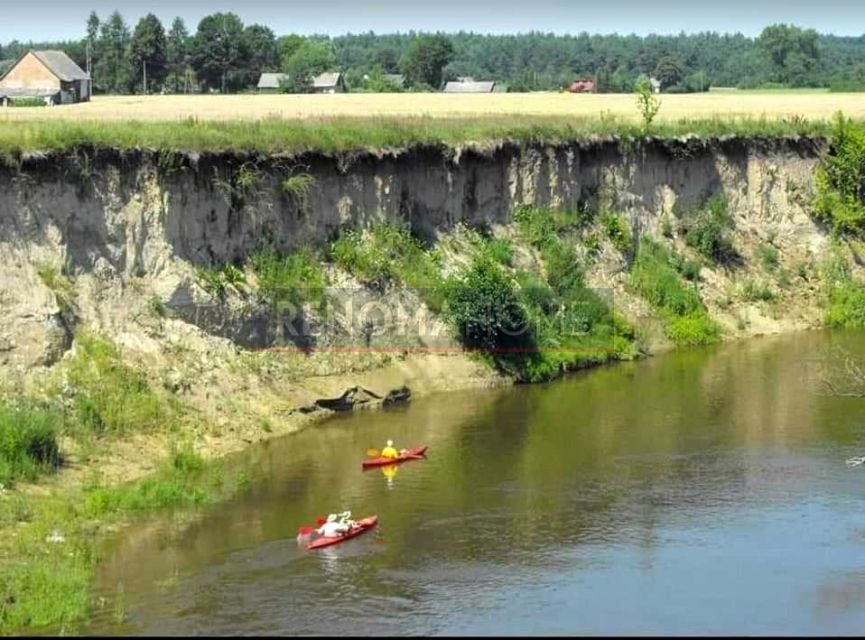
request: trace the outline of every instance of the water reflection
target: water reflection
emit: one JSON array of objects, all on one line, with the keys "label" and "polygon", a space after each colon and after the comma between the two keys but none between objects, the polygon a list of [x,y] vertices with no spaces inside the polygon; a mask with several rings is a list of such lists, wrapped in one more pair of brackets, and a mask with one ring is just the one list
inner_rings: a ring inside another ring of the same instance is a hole
[{"label": "water reflection", "polygon": [[[839,343],[865,356],[864,334],[812,333],[726,345],[588,372],[555,384],[421,399],[399,412],[362,413],[255,449],[237,463],[261,470],[261,479],[234,501],[202,511],[194,521],[179,527],[169,519],[155,522],[147,533],[116,540],[98,576],[101,593],[110,599],[112,586],[124,581],[138,633],[295,633],[763,633],[853,630],[865,620],[854,605],[839,607],[836,603],[858,601],[856,578],[840,584],[837,577],[862,547],[852,530],[861,531],[861,477],[843,461],[864,451],[865,408],[847,398],[827,398],[814,394],[816,369],[809,364]],[[379,527],[344,544],[309,553],[294,542],[298,526],[335,504],[361,515],[379,513]],[[359,467],[369,443],[390,439],[430,444],[429,458],[364,474]],[[98,619],[92,631],[113,630],[108,616]]]}]

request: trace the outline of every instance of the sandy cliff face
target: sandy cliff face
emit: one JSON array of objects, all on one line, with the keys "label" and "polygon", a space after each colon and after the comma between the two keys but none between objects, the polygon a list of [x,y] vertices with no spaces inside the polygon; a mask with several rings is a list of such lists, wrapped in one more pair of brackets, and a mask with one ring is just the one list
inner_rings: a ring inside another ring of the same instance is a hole
[{"label": "sandy cliff face", "polygon": [[[54,364],[72,344],[72,331],[77,324],[97,327],[144,351],[142,318],[154,298],[177,308],[176,319],[162,322],[195,324],[202,343],[264,347],[274,343],[280,332],[264,311],[229,301],[219,306],[196,284],[195,267],[242,261],[267,238],[284,249],[325,242],[346,227],[363,228],[382,220],[406,220],[423,236],[440,239],[459,223],[507,228],[517,207],[526,204],[572,209],[580,206],[605,207],[625,214],[635,234],[659,234],[665,217],[699,205],[712,195],[725,195],[736,224],[736,242],[747,248],[770,232],[787,256],[805,259],[823,252],[826,238],[808,216],[814,171],[827,142],[820,140],[658,140],[629,148],[612,140],[528,147],[505,145],[483,149],[417,148],[400,152],[333,157],[309,154],[295,158],[82,150],[75,155],[34,155],[23,158],[19,167],[0,170],[0,364],[17,370]],[[590,272],[592,283],[619,291],[618,303],[632,317],[646,311],[625,291],[622,259],[610,255]],[[801,318],[754,318],[760,331],[812,324],[809,301]],[[706,272],[702,289],[710,304],[728,284],[724,273]],[[46,284],[45,269],[53,269],[71,283],[66,293]],[[305,174],[313,177],[307,189],[292,188],[290,177]],[[729,317],[725,323],[734,334],[736,322]]]}]

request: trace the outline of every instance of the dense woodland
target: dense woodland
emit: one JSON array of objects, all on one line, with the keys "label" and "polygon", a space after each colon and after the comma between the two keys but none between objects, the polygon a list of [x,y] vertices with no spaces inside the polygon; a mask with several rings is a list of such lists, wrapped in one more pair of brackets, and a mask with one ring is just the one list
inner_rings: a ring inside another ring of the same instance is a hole
[{"label": "dense woodland", "polygon": [[[673,36],[599,35],[580,34],[561,36],[536,32],[516,35],[484,35],[464,32],[454,33],[352,34],[335,37],[286,35],[280,36],[264,25],[246,25],[233,13],[218,13],[203,18],[192,32],[179,17],[166,27],[153,14],[145,16],[132,28],[118,11],[102,18],[93,13],[82,24],[83,39],[63,42],[10,42],[0,46],[0,63],[7,65],[29,48],[65,50],[82,68],[87,68],[88,50],[96,93],[136,93],[147,92],[253,91],[261,71],[284,71],[291,80],[282,87],[284,91],[308,92],[312,76],[327,70],[343,70],[350,91],[436,90],[447,80],[462,76],[498,81],[513,91],[553,90],[565,87],[578,78],[593,78],[600,92],[631,92],[640,76],[656,76],[666,92],[704,91],[713,86],[749,88],[776,86],[799,87],[827,87],[834,90],[865,90],[865,36],[845,37],[817,34],[814,30],[785,25],[767,26],[758,38],[716,33],[681,34]],[[393,86],[383,74],[402,73],[406,79],[406,88]]]}]

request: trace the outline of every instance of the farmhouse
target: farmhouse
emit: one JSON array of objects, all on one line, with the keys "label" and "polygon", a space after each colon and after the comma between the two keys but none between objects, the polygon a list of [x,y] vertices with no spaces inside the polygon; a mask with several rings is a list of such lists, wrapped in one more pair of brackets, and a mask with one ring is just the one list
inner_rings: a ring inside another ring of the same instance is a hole
[{"label": "farmhouse", "polygon": [[451,81],[446,83],[443,91],[446,93],[490,93],[494,92],[496,83],[493,81]]},{"label": "farmhouse", "polygon": [[[339,72],[331,72],[329,73],[323,73],[313,78],[312,85],[312,91],[315,93],[341,93],[345,92],[345,86],[343,74]],[[284,73],[262,73],[257,86],[260,93],[277,93],[280,89],[280,82],[288,79],[289,75]]]},{"label": "farmhouse", "polygon": [[23,98],[43,98],[47,104],[67,104],[88,101],[91,95],[91,81],[89,75],[62,51],[31,51],[24,54],[7,69],[0,77],[0,103],[7,105],[10,99]]}]

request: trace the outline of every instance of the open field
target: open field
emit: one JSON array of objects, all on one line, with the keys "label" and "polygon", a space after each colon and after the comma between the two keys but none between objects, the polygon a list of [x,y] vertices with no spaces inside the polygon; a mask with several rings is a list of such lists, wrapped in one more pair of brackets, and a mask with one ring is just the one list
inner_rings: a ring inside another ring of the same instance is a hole
[{"label": "open field", "polygon": [[[44,119],[135,120],[176,120],[194,116],[202,120],[275,119],[388,116],[474,117],[496,115],[599,117],[603,114],[631,121],[638,119],[634,96],[629,94],[589,94],[547,93],[460,95],[436,93],[376,94],[348,93],[333,95],[258,95],[124,96],[96,97],[89,103],[51,108],[37,107],[0,109],[0,121]],[[660,96],[662,103],[658,121],[677,121],[684,118],[697,119],[751,117],[783,118],[796,115],[811,119],[829,119],[838,110],[855,119],[865,118],[865,94],[816,92],[751,92],[723,91],[700,94],[669,94]]]}]

